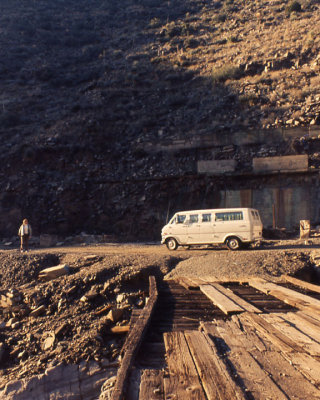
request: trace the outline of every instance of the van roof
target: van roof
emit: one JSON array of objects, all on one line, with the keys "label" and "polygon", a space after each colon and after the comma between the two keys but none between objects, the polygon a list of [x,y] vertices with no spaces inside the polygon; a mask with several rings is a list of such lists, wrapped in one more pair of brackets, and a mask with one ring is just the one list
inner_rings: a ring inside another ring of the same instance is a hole
[{"label": "van roof", "polygon": [[220,212],[218,211],[222,212],[226,211],[227,212],[237,211],[250,210],[259,211],[255,209],[247,207],[240,207],[236,208],[226,208],[208,209],[193,210],[183,211],[179,211],[174,214],[187,213],[201,213]]}]

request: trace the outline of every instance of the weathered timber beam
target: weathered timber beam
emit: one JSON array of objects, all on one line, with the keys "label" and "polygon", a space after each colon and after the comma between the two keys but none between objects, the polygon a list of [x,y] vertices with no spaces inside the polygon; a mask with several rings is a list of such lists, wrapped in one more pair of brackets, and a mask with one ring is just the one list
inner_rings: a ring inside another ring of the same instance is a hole
[{"label": "weathered timber beam", "polygon": [[297,286],[306,290],[309,290],[318,293],[320,293],[320,286],[318,285],[312,284],[308,282],[303,281],[293,277],[292,276],[284,275],[283,277],[286,282],[289,282]]},{"label": "weathered timber beam", "polygon": [[121,400],[125,398],[124,396],[126,388],[127,379],[132,365],[149,323],[158,297],[158,295],[155,277],[151,276],[149,279],[149,299],[147,304],[141,312],[135,324],[129,333],[121,352],[122,356],[123,356],[120,367],[117,374],[115,386],[112,393],[112,400]]}]

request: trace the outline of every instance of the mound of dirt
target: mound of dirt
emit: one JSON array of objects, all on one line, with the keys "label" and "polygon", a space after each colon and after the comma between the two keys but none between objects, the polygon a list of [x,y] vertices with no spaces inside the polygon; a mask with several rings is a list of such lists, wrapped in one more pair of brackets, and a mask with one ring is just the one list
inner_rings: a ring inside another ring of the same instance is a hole
[{"label": "mound of dirt", "polygon": [[226,280],[245,279],[252,276],[265,277],[263,278],[278,277],[284,274],[293,275],[305,267],[309,262],[310,257],[308,253],[300,251],[290,250],[261,250],[254,251],[242,251],[238,252],[222,251],[213,251],[205,255],[190,258],[179,263],[176,268],[165,277],[167,279],[173,279],[178,276],[183,276],[199,278],[211,280]]},{"label": "mound of dirt", "polygon": [[0,253],[0,273],[1,289],[7,289],[19,286],[35,280],[40,272],[39,270],[59,264],[59,256],[52,254],[44,254],[39,255],[31,254],[29,255],[17,253]]}]

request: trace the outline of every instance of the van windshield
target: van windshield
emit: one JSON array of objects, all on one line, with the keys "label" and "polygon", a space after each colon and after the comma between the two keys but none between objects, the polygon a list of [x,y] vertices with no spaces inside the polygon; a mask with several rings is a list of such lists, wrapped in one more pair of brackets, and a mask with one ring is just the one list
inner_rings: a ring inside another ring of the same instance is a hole
[{"label": "van windshield", "polygon": [[185,219],[186,219],[186,215],[178,215],[176,221],[177,224],[181,224],[184,223]]}]

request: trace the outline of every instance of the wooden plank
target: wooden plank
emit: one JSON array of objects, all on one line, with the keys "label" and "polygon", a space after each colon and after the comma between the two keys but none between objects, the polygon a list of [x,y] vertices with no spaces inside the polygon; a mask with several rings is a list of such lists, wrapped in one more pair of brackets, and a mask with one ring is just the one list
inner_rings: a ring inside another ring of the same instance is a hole
[{"label": "wooden plank", "polygon": [[308,239],[310,236],[310,220],[300,220],[300,239]]},{"label": "wooden plank", "polygon": [[320,313],[316,312],[314,309],[307,307],[301,310],[297,311],[297,314],[300,314],[301,312],[301,316],[302,316],[313,319],[312,320],[313,324],[315,324],[318,326],[317,322],[320,323]]},{"label": "wooden plank", "polygon": [[263,368],[290,399],[303,399],[305,398],[320,399],[320,390],[307,380],[303,374],[298,370],[277,350],[273,344],[265,339],[260,335],[258,333],[252,325],[245,324],[241,315],[239,316],[233,316],[231,320],[241,319],[242,325],[241,323],[242,330],[238,329],[227,322],[232,330],[233,334],[237,336],[243,345]]},{"label": "wooden plank", "polygon": [[[252,349],[256,349],[261,353],[265,354],[269,349],[270,346],[266,347],[266,342],[261,337],[256,334],[256,330],[252,330],[246,329],[245,331],[246,335],[249,339],[248,340],[248,344],[246,348],[250,353]],[[244,329],[243,320],[240,320],[239,315],[233,315],[231,319],[233,323],[235,323],[237,327],[237,334],[244,332]],[[248,326],[252,329],[251,325]]]},{"label": "wooden plank", "polygon": [[123,334],[128,333],[130,329],[130,325],[125,325],[127,326],[115,326],[110,328],[110,333],[115,334]]},{"label": "wooden plank", "polygon": [[297,329],[302,332],[316,342],[320,343],[320,321],[316,320],[313,318],[307,315],[302,312],[290,312],[279,315],[280,317],[292,325]]},{"label": "wooden plank", "polygon": [[234,302],[237,304],[246,311],[250,312],[261,313],[262,311],[257,308],[240,297],[235,294],[231,289],[227,289],[221,285],[217,283],[212,283],[211,285]]},{"label": "wooden plank", "polygon": [[242,277],[234,278],[222,277],[216,278],[211,275],[209,276],[203,276],[202,279],[206,284],[217,283],[237,283],[241,285],[243,284],[247,284],[248,282],[248,278],[240,278]]},{"label": "wooden plank", "polygon": [[253,158],[253,172],[289,172],[296,171],[294,172],[303,171],[308,171],[308,155],[294,155],[292,156],[277,156],[273,157]]},{"label": "wooden plank", "polygon": [[244,319],[250,323],[250,322],[254,325],[256,329],[263,333],[268,339],[283,351],[287,353],[292,352],[304,352],[304,349],[300,346],[293,340],[289,337],[285,335],[271,324],[264,319],[263,319],[261,315],[258,315],[250,313],[246,313]]},{"label": "wooden plank", "polygon": [[320,385],[320,362],[316,360],[312,357],[306,354],[296,353],[292,353],[288,354],[284,354],[284,355],[292,365],[293,365],[309,380],[314,384],[318,386]]},{"label": "wooden plank", "polygon": [[293,277],[292,276],[284,275],[283,277],[285,281],[289,282],[303,289],[312,291],[316,293],[320,293],[320,287],[319,285],[311,284],[311,283],[300,280]]},{"label": "wooden plank", "polygon": [[150,320],[156,303],[158,294],[156,284],[155,276],[149,276],[149,298],[148,302],[141,312],[135,324],[127,337],[124,345],[121,351],[122,359],[120,368],[118,369],[116,381],[114,389],[112,393],[112,400],[121,400],[124,395],[126,387],[126,382],[135,356],[137,352]]},{"label": "wooden plank", "polygon": [[272,399],[283,400],[288,398],[256,361],[230,328],[222,321],[216,321],[220,325],[216,326],[211,323],[202,323],[205,330],[210,336],[222,338],[226,344],[227,351],[226,356],[235,369],[235,372],[243,383],[245,387],[245,391],[251,393],[251,398],[258,400]]},{"label": "wooden plank", "polygon": [[295,313],[294,313],[296,317],[303,320],[305,324],[308,324],[314,327],[320,328],[320,319],[319,315],[314,315],[314,313],[310,314],[309,313],[308,311],[304,310],[303,311],[299,311]]},{"label": "wooden plank", "polygon": [[178,277],[174,279],[178,284],[182,286],[186,289],[188,290],[192,290],[199,289],[199,285],[194,283],[191,278],[185,277]]},{"label": "wooden plank", "polygon": [[303,331],[298,329],[292,324],[287,320],[278,315],[272,314],[265,314],[261,317],[264,319],[281,332],[285,335],[289,337],[300,346],[302,346],[305,351],[311,355],[320,356],[320,344],[318,343],[309,336],[304,333]]},{"label": "wooden plank", "polygon": [[219,308],[226,314],[244,312],[244,309],[211,285],[200,285],[200,290]]},{"label": "wooden plank", "polygon": [[285,358],[293,365],[309,380],[316,385],[320,385],[320,363],[311,356],[305,353],[305,350],[291,339],[282,334],[279,330],[275,329],[271,324],[261,318],[261,315],[246,313],[239,316],[240,322],[252,324],[253,328],[257,330],[271,341],[275,346],[279,348]]},{"label": "wooden plank", "polygon": [[186,340],[182,332],[168,332],[164,334],[164,339],[166,351],[166,356],[169,373],[164,379],[165,399],[201,400],[205,400],[206,398],[201,385],[200,380],[191,356],[188,347]]},{"label": "wooden plank", "polygon": [[249,281],[249,285],[269,295],[271,295],[281,300],[286,303],[291,305],[295,307],[301,308],[308,307],[320,311],[320,300],[315,299],[311,297],[300,293],[295,291],[261,279],[253,279]]},{"label": "wooden plank", "polygon": [[163,376],[164,375],[162,370],[157,370],[154,369],[150,370],[143,370],[141,374],[140,388],[139,395],[139,400],[162,400],[164,399]]},{"label": "wooden plank", "polygon": [[238,399],[238,400],[247,398],[239,386],[232,379],[226,366],[218,355],[216,350],[207,336],[200,332],[194,331],[186,331],[185,336],[195,363],[208,400],[214,400],[218,399],[223,400]]}]

